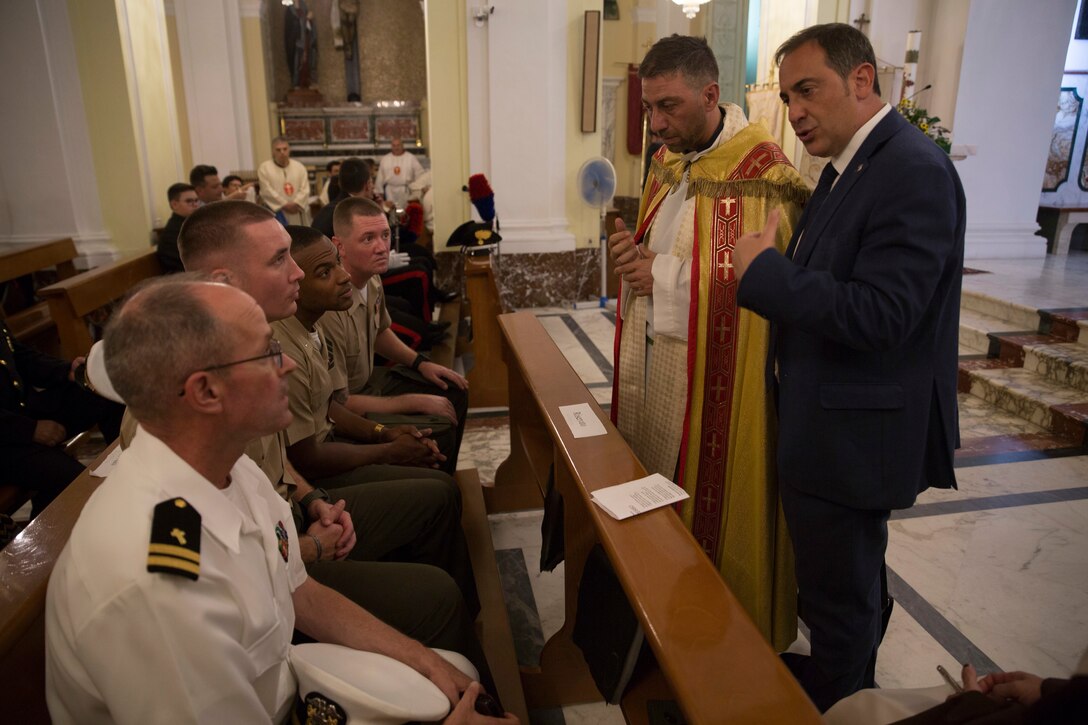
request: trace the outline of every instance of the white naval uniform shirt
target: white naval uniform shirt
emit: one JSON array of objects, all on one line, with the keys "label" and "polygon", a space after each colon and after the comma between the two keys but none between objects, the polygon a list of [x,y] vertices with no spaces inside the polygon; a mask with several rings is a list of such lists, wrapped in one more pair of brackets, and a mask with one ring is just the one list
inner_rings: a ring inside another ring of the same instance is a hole
[{"label": "white naval uniform shirt", "polygon": [[[231,470],[231,484],[225,491],[215,487],[155,437],[141,428],[108,477],[89,499],[50,578],[46,604],[46,695],[53,723],[281,722],[288,713],[297,688],[286,659],[295,621],[291,593],[307,579],[289,509],[254,462],[243,455]],[[176,496],[186,499],[201,515],[200,571],[198,580],[146,570],[153,507]]]}]

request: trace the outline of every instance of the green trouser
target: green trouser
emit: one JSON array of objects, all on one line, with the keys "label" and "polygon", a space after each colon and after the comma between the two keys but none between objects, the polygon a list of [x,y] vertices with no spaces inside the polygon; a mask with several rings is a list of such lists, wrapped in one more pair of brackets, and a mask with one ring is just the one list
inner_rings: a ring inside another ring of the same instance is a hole
[{"label": "green trouser", "polygon": [[456,427],[445,418],[426,415],[415,415],[403,416],[391,414],[373,414],[366,416],[376,422],[388,425],[405,424],[432,428],[432,436],[447,459],[440,468],[452,474],[455,469],[460,446],[463,436],[468,405],[468,392],[450,383],[445,391],[425,379],[418,373],[403,365],[391,367],[377,367],[363,388],[351,392],[384,397],[411,394],[423,394],[436,395],[447,398],[453,406],[457,419]]},{"label": "green trouser", "polygon": [[[480,607],[470,560],[461,524],[461,496],[452,478],[438,471],[381,465],[388,477],[375,481],[367,467],[355,470],[367,473],[346,486],[343,481],[317,480],[312,484],[329,488],[332,502],[344,499],[355,528],[358,542],[345,560],[315,562],[307,566],[308,573],[321,583],[343,594],[389,625],[427,645],[460,652],[480,670],[482,682],[491,678],[472,625]],[[305,532],[300,510],[294,505],[297,530]]]}]

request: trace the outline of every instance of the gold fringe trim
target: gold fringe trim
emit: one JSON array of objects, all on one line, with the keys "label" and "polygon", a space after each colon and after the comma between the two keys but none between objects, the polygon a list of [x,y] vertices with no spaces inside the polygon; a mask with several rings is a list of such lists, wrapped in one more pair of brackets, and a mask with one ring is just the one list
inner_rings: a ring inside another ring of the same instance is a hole
[{"label": "gold fringe trim", "polygon": [[802,205],[806,203],[810,195],[807,189],[788,182],[777,182],[761,179],[725,181],[714,181],[707,179],[695,179],[688,182],[688,198],[695,195],[714,199],[731,196],[737,197],[742,196],[753,198],[770,198]]},{"label": "gold fringe trim", "polygon": [[[796,203],[803,206],[809,199],[810,191],[802,184],[788,180],[777,182],[763,178],[743,180],[720,181],[701,178],[689,180],[687,198],[697,195],[709,198],[720,198],[730,196],[740,196],[770,198]],[[652,158],[651,173],[666,186],[674,186],[680,182],[681,174],[677,164],[667,166],[656,158]]]}]

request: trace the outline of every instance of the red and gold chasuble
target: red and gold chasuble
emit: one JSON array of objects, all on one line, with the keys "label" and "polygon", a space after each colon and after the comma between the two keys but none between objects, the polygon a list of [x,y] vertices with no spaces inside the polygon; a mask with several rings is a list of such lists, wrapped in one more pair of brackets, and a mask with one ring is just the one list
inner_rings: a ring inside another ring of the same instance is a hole
[{"label": "red and gold chasuble", "polygon": [[[770,209],[783,207],[776,243],[784,251],[808,194],[807,187],[762,126],[750,125],[690,164],[688,194],[695,197],[690,257],[692,264],[687,343],[675,338],[653,341],[652,365],[669,365],[668,356],[681,358],[673,369],[686,371],[686,378],[672,383],[670,375],[661,376],[636,364],[645,353],[645,305],[627,304],[622,289],[617,317],[616,358],[612,418],[641,458],[675,461],[676,481],[692,496],[678,512],[771,645],[784,650],[796,636],[796,592],[791,549],[778,497],[774,465],[773,417],[766,394],[765,369],[769,330],[768,322],[736,304],[737,282],[731,259],[736,240],[743,234],[762,229]],[[663,148],[654,158],[641,203],[637,236],[641,239],[650,229],[661,203],[683,172],[683,158]],[[681,427],[678,444],[668,441],[672,419]],[[648,423],[629,435],[634,426],[634,407]],[[666,405],[670,412],[655,416]]]}]

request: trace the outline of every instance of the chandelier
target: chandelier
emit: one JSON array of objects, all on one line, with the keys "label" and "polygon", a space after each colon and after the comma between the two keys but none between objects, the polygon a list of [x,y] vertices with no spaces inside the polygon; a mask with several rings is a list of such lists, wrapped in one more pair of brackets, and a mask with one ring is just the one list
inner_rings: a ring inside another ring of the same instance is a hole
[{"label": "chandelier", "polygon": [[685,15],[689,19],[694,19],[699,11],[700,6],[711,1],[709,0],[672,0],[673,3],[681,7]]}]

